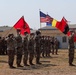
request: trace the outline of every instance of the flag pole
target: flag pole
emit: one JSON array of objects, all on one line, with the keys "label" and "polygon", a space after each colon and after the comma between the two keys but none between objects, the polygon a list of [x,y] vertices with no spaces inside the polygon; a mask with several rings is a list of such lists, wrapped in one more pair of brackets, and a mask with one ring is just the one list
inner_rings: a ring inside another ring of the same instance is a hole
[{"label": "flag pole", "polygon": [[[39,17],[40,15],[40,8],[39,10]],[[41,27],[41,21],[40,23],[40,29]]]},{"label": "flag pole", "polygon": [[14,28],[12,27],[5,35],[4,37]]}]

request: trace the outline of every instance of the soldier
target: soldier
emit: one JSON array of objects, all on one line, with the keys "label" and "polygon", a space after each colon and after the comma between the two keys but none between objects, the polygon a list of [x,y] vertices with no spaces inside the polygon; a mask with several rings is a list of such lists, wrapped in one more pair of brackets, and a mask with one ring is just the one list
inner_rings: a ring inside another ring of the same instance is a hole
[{"label": "soldier", "polygon": [[0,55],[2,55],[2,38],[0,36]]},{"label": "soldier", "polygon": [[23,60],[24,66],[30,66],[27,64],[28,58],[28,33],[26,32],[24,32],[25,37],[24,38],[23,44],[24,56]]},{"label": "soldier", "polygon": [[41,32],[40,31],[36,31],[36,36],[35,40],[36,46],[36,64],[41,64],[40,61],[40,56],[41,50],[40,52],[41,48],[40,49],[41,45],[40,43],[41,39]]},{"label": "soldier", "polygon": [[44,36],[41,36],[41,49],[42,57],[46,57],[44,55],[45,52],[44,47],[45,42],[44,44],[45,40],[44,42]]},{"label": "soldier", "polygon": [[69,37],[69,66],[76,66],[72,64],[72,63],[74,59],[74,32],[71,32],[71,35]]},{"label": "soldier", "polygon": [[28,48],[29,52],[29,63],[30,65],[34,65],[32,62],[34,58],[34,56],[35,52],[34,54],[35,44],[34,33],[31,33],[30,36],[28,47],[29,46]]},{"label": "soldier", "polygon": [[54,54],[54,37],[52,37],[51,44],[52,48],[51,46],[52,50],[52,54]]},{"label": "soldier", "polygon": [[15,53],[15,43],[13,39],[13,34],[9,34],[8,37],[7,43],[7,47],[8,59],[8,63],[10,68],[15,68],[13,65]]},{"label": "soldier", "polygon": [[17,54],[16,52],[17,56],[16,60],[17,66],[18,67],[23,67],[19,64],[21,64],[22,56],[23,49],[21,48],[23,47],[22,42],[22,38],[20,34],[20,29],[17,29],[17,35],[16,39],[17,43]]},{"label": "soldier", "polygon": [[7,44],[4,36],[2,39],[2,54],[5,55],[6,53],[6,44]]},{"label": "soldier", "polygon": [[47,54],[48,52],[48,57],[52,57],[50,56],[51,50],[51,40],[49,35],[48,37],[48,41],[47,39],[48,45],[48,49],[47,47],[48,51]]},{"label": "soldier", "polygon": [[58,55],[58,52],[59,42],[56,37],[54,42],[55,50],[56,48],[55,54]]}]

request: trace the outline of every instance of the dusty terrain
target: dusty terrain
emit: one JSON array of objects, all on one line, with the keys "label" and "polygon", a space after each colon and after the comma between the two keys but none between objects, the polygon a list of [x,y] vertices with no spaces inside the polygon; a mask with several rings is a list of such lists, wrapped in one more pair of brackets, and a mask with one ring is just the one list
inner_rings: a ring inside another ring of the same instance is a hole
[{"label": "dusty terrain", "polygon": [[[50,58],[41,58],[40,61],[44,64],[40,65],[36,65],[27,67],[18,68],[14,69],[10,69],[8,66],[8,62],[7,64],[8,59],[7,55],[0,55],[0,75],[76,75],[76,66],[70,66],[68,64],[68,50],[66,49],[67,50],[60,49],[58,53],[58,55],[52,55],[52,53]],[[75,51],[75,56],[73,64],[75,64],[76,65],[76,53]],[[16,66],[16,61],[14,61],[14,66]],[[33,62],[34,62],[35,65],[35,58]],[[23,65],[23,61],[21,64]]]}]

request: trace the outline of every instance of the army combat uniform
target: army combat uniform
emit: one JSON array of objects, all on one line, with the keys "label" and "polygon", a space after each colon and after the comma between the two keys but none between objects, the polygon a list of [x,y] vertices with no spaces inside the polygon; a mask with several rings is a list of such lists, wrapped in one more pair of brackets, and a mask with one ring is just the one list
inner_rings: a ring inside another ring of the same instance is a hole
[{"label": "army combat uniform", "polygon": [[39,50],[41,50],[40,46],[41,48],[41,42],[40,44],[41,38],[40,34],[41,34],[38,30],[36,33],[37,35],[35,39],[36,47],[36,64],[41,64],[40,61],[40,55],[41,51]]},{"label": "army combat uniform", "polygon": [[72,34],[69,38],[69,65],[72,66],[74,65],[72,63],[74,59],[74,36]]},{"label": "army combat uniform", "polygon": [[24,66],[30,66],[27,64],[28,58],[28,37],[25,36],[24,39],[23,44],[24,56],[23,60]]},{"label": "army combat uniform", "polygon": [[15,68],[13,65],[15,53],[15,43],[13,38],[11,38],[12,34],[9,34],[9,37],[7,41],[7,47],[8,59],[8,63],[10,68]]},{"label": "army combat uniform", "polygon": [[55,50],[55,54],[59,54],[58,53],[59,42],[56,37],[54,43],[55,48],[56,52]]},{"label": "army combat uniform", "polygon": [[31,33],[30,36],[28,47],[29,53],[29,63],[30,65],[34,65],[32,62],[34,58],[35,52],[34,53],[35,48],[35,44],[34,35],[35,34]]},{"label": "army combat uniform", "polygon": [[17,67],[23,67],[19,64],[21,64],[22,56],[23,49],[22,46],[23,48],[22,40],[22,36],[21,38],[20,34],[16,37],[17,45],[17,53],[16,51],[17,58],[16,59]]}]

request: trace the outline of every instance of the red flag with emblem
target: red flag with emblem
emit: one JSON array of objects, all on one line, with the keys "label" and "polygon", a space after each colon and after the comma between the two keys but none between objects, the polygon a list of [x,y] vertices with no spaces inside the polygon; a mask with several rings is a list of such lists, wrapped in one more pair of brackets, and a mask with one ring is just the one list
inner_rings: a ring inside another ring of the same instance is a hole
[{"label": "red flag with emblem", "polygon": [[20,29],[21,30],[21,34],[24,35],[24,32],[28,32],[30,35],[30,29],[29,25],[25,22],[24,17],[23,15],[16,23],[13,27],[16,29]]}]

